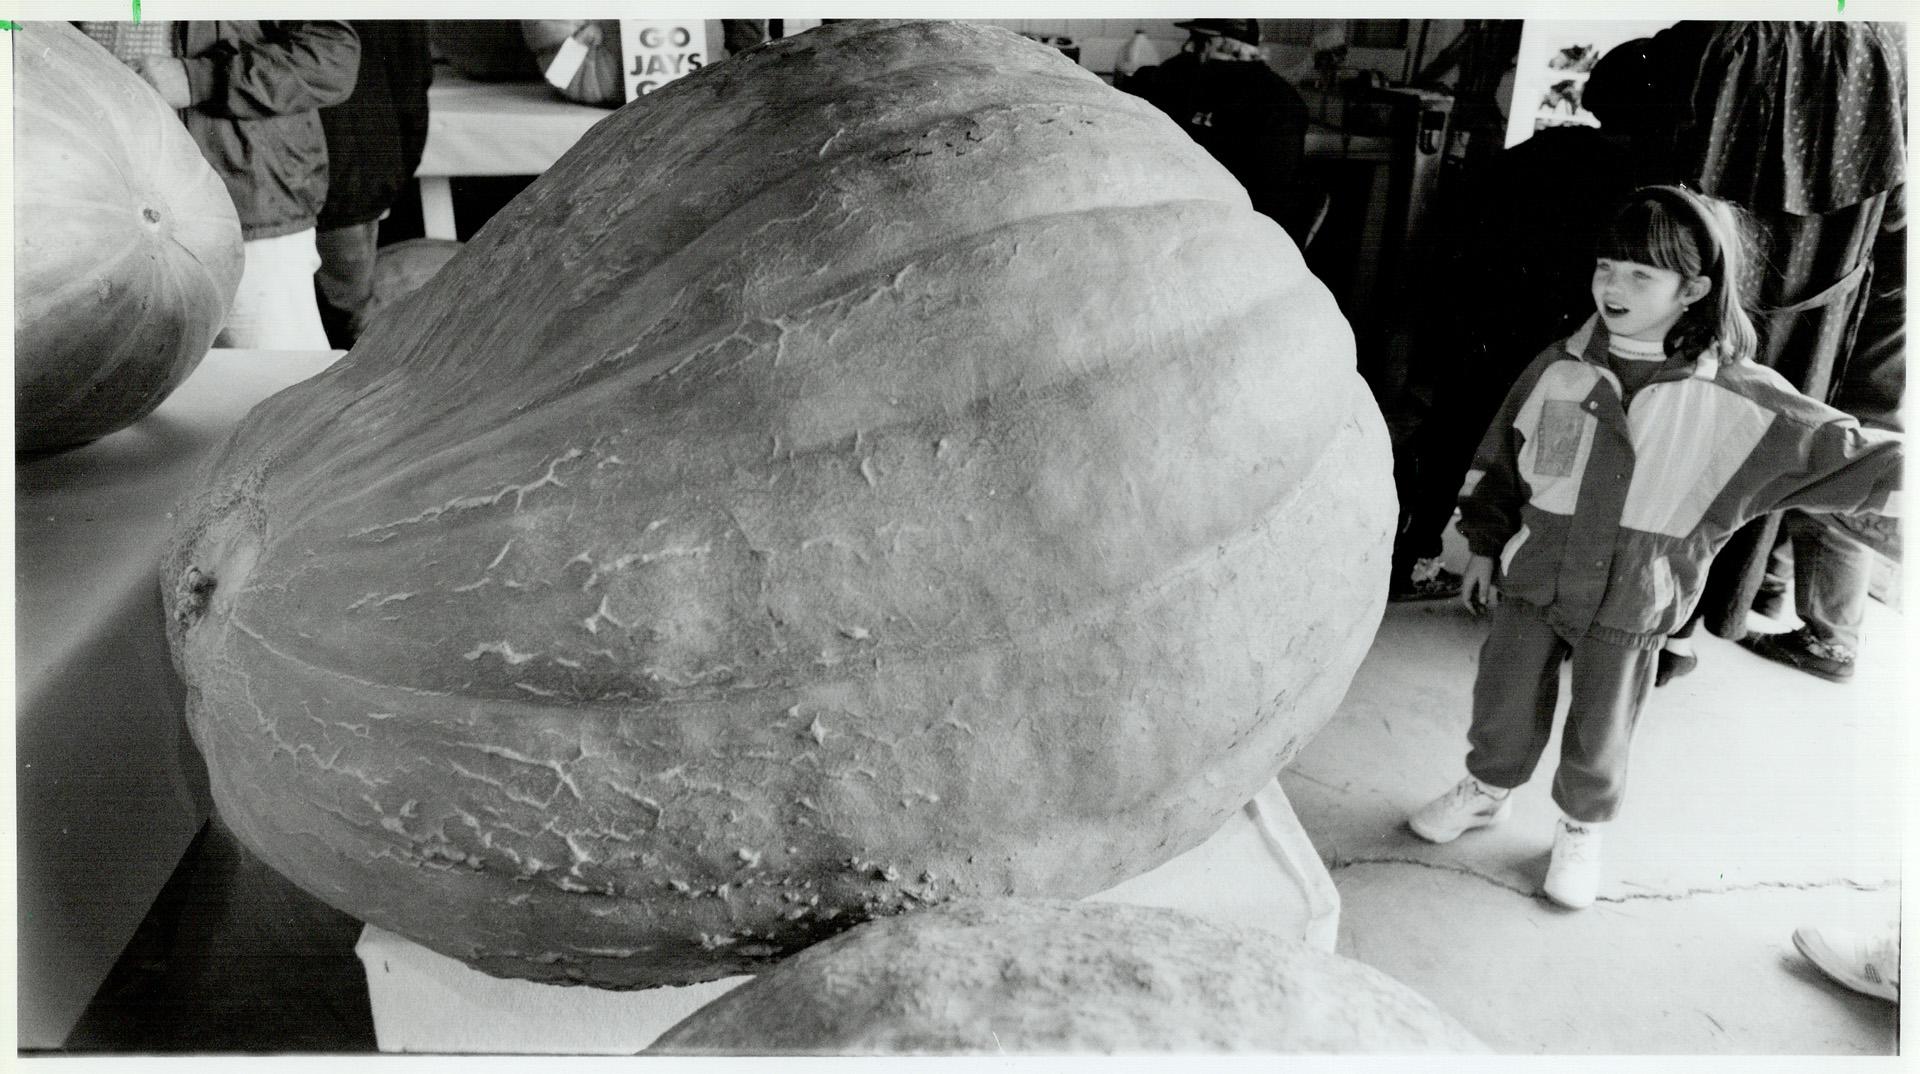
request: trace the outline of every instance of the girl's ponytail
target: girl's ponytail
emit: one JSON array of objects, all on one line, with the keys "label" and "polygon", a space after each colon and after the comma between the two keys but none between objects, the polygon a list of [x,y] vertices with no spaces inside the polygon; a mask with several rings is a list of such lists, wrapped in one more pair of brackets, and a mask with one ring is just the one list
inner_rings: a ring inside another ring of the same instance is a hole
[{"label": "girl's ponytail", "polygon": [[1721,199],[1689,194],[1698,207],[1709,242],[1719,252],[1711,259],[1721,265],[1721,274],[1713,280],[1713,289],[1697,305],[1710,307],[1705,312],[1713,327],[1713,345],[1718,348],[1720,360],[1724,362],[1752,360],[1758,349],[1757,331],[1743,302],[1750,262],[1741,211],[1733,204]]}]

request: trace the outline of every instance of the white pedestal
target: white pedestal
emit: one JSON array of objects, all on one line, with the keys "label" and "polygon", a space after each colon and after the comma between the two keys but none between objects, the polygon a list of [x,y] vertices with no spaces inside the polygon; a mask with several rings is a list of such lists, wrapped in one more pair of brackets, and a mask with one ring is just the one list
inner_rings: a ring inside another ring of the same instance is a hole
[{"label": "white pedestal", "polygon": [[[741,976],[685,987],[620,992],[497,979],[380,929],[368,925],[355,948],[367,971],[378,1046],[381,1051],[477,1054],[634,1054],[686,1016],[749,978]],[[1092,897],[1096,901],[1172,908],[1217,922],[1263,928],[1332,950],[1338,926],[1339,895],[1277,782],[1271,782],[1209,841],[1152,871]]]},{"label": "white pedestal", "polygon": [[451,176],[419,176],[419,184],[424,234],[426,238],[452,240],[457,239],[456,217],[451,192]]},{"label": "white pedestal", "polygon": [[1151,871],[1092,896],[1089,900],[1171,908],[1221,924],[1257,927],[1306,942],[1330,952],[1335,949],[1341,906],[1339,892],[1277,781],[1270,781],[1242,810],[1205,843]]}]

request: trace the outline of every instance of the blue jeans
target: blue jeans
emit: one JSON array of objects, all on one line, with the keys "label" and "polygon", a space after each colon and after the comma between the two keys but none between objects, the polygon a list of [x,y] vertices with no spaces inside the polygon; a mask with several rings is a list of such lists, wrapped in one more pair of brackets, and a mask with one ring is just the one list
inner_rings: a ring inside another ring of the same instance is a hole
[{"label": "blue jeans", "polygon": [[1870,594],[1872,551],[1831,524],[1825,517],[1791,509],[1784,513],[1781,528],[1782,536],[1772,551],[1763,588],[1793,592],[1795,611],[1813,637],[1822,642],[1857,652]]},{"label": "blue jeans", "polygon": [[322,265],[313,280],[321,321],[330,344],[337,349],[350,349],[365,327],[366,312],[372,296],[373,277],[377,256],[379,224],[378,220],[317,231],[317,245]]}]

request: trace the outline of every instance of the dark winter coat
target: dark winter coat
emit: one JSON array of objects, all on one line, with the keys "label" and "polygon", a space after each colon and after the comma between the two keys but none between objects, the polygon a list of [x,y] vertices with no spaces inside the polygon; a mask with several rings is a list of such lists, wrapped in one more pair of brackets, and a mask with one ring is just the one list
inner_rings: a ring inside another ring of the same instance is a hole
[{"label": "dark winter coat", "polygon": [[320,111],[328,148],[329,182],[326,204],[319,214],[319,225],[323,230],[375,221],[392,206],[398,194],[417,169],[426,142],[428,127],[428,90],[432,76],[432,62],[426,21],[371,20],[353,23],[360,42],[359,76],[352,94],[346,101]]},{"label": "dark winter coat", "polygon": [[185,65],[191,105],[181,113],[182,121],[228,189],[237,210],[245,240],[269,238],[313,228],[328,194],[328,150],[319,110],[346,100],[354,87],[359,61],[359,38],[347,23],[336,21],[177,21],[176,51]]},{"label": "dark winter coat", "polygon": [[1303,196],[1305,144],[1309,113],[1298,91],[1262,61],[1200,61],[1192,53],[1184,53],[1160,65],[1141,69],[1128,79],[1124,87],[1169,115],[1246,188],[1254,209],[1281,223],[1297,241],[1303,238],[1309,199]]}]

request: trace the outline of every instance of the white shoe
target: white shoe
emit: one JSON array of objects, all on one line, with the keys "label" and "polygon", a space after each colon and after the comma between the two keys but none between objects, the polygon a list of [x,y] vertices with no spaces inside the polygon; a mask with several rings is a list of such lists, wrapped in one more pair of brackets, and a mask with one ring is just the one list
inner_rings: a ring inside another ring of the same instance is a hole
[{"label": "white shoe", "polygon": [[1446,793],[1424,806],[1409,818],[1408,825],[1420,837],[1434,843],[1448,843],[1469,830],[1493,825],[1506,818],[1511,811],[1510,790],[1491,787],[1468,775]]},{"label": "white shoe", "polygon": [[1897,928],[1875,935],[1865,935],[1842,929],[1802,927],[1792,933],[1795,946],[1811,962],[1833,980],[1854,991],[1895,1003],[1899,1003],[1899,940]]},{"label": "white shoe", "polygon": [[1557,824],[1549,867],[1544,885],[1545,894],[1554,902],[1569,909],[1583,909],[1595,902],[1600,871],[1601,825],[1575,821],[1563,815]]}]

